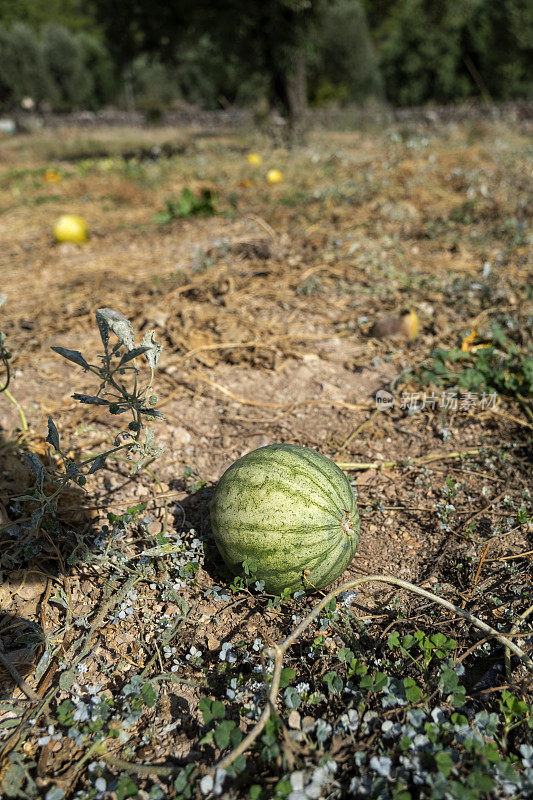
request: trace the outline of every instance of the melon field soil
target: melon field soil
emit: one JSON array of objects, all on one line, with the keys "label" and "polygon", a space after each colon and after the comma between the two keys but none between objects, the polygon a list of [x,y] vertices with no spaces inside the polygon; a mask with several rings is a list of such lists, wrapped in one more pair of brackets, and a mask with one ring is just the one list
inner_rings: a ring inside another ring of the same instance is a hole
[{"label": "melon field soil", "polygon": [[[410,121],[360,130],[315,130],[301,148],[287,152],[248,129],[105,128],[48,130],[0,140],[0,296],[0,327],[11,355],[10,397],[0,393],[0,797],[87,798],[318,798],[367,797],[388,799],[526,797],[533,787],[532,692],[527,668],[513,655],[506,671],[504,647],[454,612],[400,588],[369,582],[327,604],[287,651],[272,715],[256,740],[230,766],[212,771],[252,729],[266,703],[265,679],[273,670],[268,648],[291,633],[322,595],[268,597],[249,575],[236,581],[226,574],[209,532],[209,500],[218,477],[240,455],[267,444],[285,442],[314,448],[343,466],[355,489],[362,523],[357,557],[335,585],[367,575],[386,574],[416,584],[475,615],[531,653],[531,436],[532,432],[531,283],[528,220],[531,210],[531,122],[523,118],[428,125]],[[55,420],[65,450],[78,461],[110,448],[121,421],[102,408],[78,403],[71,394],[97,392],[95,377],[55,355],[51,345],[80,351],[94,363],[102,349],[93,312],[107,306],[128,317],[139,341],[152,328],[164,348],[153,385],[164,419],[150,423],[163,453],[133,477],[128,460],[113,458],[81,488],[68,489],[38,533],[31,534],[24,506],[14,499],[33,485],[24,452],[51,466],[55,458],[45,440],[49,415]],[[65,213],[83,216],[91,234],[86,244],[54,243],[53,223]],[[182,190],[210,190],[215,207],[180,217]],[[419,329],[414,339],[405,336],[398,321],[405,310],[417,313]],[[376,410],[375,394],[380,388],[394,393],[395,407]],[[281,170],[283,181],[268,185],[268,170]],[[250,151],[262,155],[261,166],[246,162]]]}]

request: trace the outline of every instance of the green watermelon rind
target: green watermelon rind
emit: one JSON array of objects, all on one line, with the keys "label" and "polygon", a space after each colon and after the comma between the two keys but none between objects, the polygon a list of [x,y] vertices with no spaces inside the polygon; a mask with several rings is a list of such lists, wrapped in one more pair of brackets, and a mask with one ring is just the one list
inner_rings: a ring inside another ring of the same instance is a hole
[{"label": "green watermelon rind", "polygon": [[289,444],[275,444],[260,448],[245,455],[229,467],[220,479],[215,489],[211,506],[211,525],[216,545],[225,563],[234,574],[242,574],[242,562],[252,560],[257,566],[256,579],[264,581],[266,593],[279,594],[286,588],[295,591],[299,589],[324,588],[338,578],[351,562],[359,543],[359,519],[354,493],[346,475],[330,459],[311,449]]}]

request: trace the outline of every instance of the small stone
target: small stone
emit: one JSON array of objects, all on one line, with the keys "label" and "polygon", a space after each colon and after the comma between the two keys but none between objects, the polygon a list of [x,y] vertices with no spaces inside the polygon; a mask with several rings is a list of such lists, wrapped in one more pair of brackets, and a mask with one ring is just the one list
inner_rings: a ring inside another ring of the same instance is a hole
[{"label": "small stone", "polygon": [[162,528],[162,526],[160,522],[156,520],[153,520],[148,526],[148,531],[150,535],[156,535],[161,532]]},{"label": "small stone", "polygon": [[302,729],[305,733],[306,732],[313,728],[315,724],[315,720],[312,716],[307,716],[303,718],[302,725]]},{"label": "small stone", "polygon": [[301,716],[297,710],[293,709],[290,713],[288,719],[288,723],[289,727],[295,730],[299,730],[301,726]]},{"label": "small stone", "polygon": [[211,652],[215,652],[219,650],[221,646],[221,641],[213,637],[209,637],[207,640],[207,646],[209,651]]},{"label": "small stone", "polygon": [[172,432],[173,445],[176,447],[184,446],[190,443],[191,439],[191,435],[185,428],[181,427],[176,427]]}]

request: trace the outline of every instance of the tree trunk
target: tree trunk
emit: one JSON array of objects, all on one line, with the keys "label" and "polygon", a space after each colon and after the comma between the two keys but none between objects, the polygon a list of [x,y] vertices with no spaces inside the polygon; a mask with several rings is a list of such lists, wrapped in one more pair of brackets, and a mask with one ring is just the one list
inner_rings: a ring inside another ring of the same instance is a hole
[{"label": "tree trunk", "polygon": [[303,142],[305,134],[306,122],[307,100],[306,63],[304,49],[299,48],[294,55],[292,71],[287,77],[287,90],[288,106],[287,110],[288,122],[288,131],[291,142],[295,144],[299,144]]},{"label": "tree trunk", "polygon": [[289,69],[278,68],[274,70],[271,79],[271,98],[272,106],[282,115],[278,120],[278,129],[274,134],[274,138],[279,138],[289,145],[302,143],[304,139],[307,103],[306,63],[303,48],[298,48],[294,53]]}]

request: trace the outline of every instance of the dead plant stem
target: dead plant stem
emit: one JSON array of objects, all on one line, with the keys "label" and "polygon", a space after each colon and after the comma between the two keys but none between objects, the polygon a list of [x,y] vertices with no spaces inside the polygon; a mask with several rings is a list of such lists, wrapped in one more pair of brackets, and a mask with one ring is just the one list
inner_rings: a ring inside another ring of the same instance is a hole
[{"label": "dead plant stem", "polygon": [[350,581],[327,594],[283,641],[265,649],[265,655],[274,659],[274,671],[266,705],[257,723],[239,745],[215,765],[214,769],[226,769],[256,741],[266,725],[276,702],[284,656],[289,647],[295,642],[328,603],[338,595],[364,583],[375,582],[397,586],[434,602],[462,617],[484,632],[493,636],[501,643],[520,658],[528,670],[533,673],[533,662],[526,653],[509,639],[481,620],[446,600],[432,593],[406,581],[386,575],[370,575]]}]

